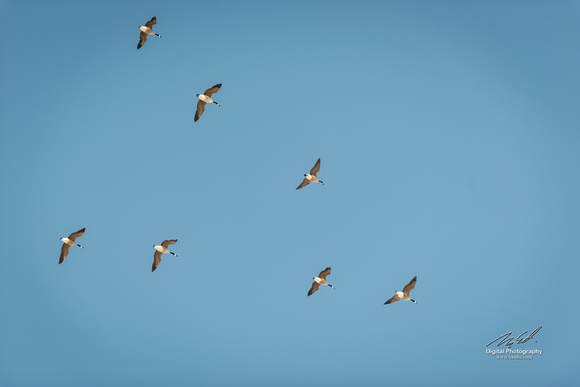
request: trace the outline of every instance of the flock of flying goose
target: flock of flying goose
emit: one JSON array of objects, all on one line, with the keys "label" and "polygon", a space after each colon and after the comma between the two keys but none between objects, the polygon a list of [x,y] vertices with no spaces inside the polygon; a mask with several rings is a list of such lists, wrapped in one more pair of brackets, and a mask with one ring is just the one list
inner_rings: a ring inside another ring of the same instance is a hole
[{"label": "flock of flying goose", "polygon": [[[198,99],[197,108],[193,122],[197,122],[205,110],[205,104],[212,103],[221,106],[218,102],[213,100],[211,96],[219,91],[223,84],[217,84],[212,87],[207,89],[203,94],[197,94]],[[76,243],[76,239],[82,236],[86,230],[84,228],[71,234],[67,237],[60,238],[63,243],[59,260],[59,264],[63,263],[68,255],[71,246],[77,246],[82,249],[83,246]],[[159,245],[154,245],[155,252],[153,257],[152,272],[156,270],[161,262],[162,254],[170,254],[176,257],[178,256],[167,248],[177,242],[177,238],[170,240],[165,240]],[[384,303],[385,305],[393,303],[400,300],[408,300],[416,303],[418,302],[410,298],[409,293],[414,289],[417,279],[416,275],[403,289],[403,291],[395,291],[396,294]],[[320,272],[318,277],[313,277],[314,281],[307,295],[310,296],[319,290],[320,286],[328,286],[334,289],[334,286],[328,283],[326,279],[331,273],[331,267],[328,267]],[[158,22],[155,16],[143,26],[138,26],[141,31],[140,38],[137,48],[138,50],[146,43],[148,35],[155,35],[161,38],[161,35],[153,32],[152,27]],[[321,160],[319,158],[308,174],[304,174],[304,179],[296,189],[300,189],[312,183],[318,182],[324,185],[323,181],[318,179],[317,175],[320,170]]]}]

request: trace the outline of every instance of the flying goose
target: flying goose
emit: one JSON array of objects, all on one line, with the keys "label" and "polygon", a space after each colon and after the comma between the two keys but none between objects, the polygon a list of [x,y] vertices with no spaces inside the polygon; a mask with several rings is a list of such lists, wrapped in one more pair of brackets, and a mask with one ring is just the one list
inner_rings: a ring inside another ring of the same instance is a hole
[{"label": "flying goose", "polygon": [[402,299],[403,300],[409,300],[417,304],[417,301],[411,299],[409,295],[412,289],[413,290],[414,288],[416,283],[417,277],[415,276],[403,289],[403,291],[396,291],[396,295],[395,295],[387,301],[384,304],[384,305],[393,303]]},{"label": "flying goose", "polygon": [[162,36],[158,34],[153,32],[152,28],[157,22],[157,20],[155,16],[152,19],[146,23],[145,26],[138,26],[141,31],[140,36],[140,40],[138,44],[137,49],[140,49],[144,44],[147,40],[147,35],[155,35],[159,37],[160,38],[162,38]]},{"label": "flying goose", "polygon": [[315,293],[319,289],[320,285],[327,285],[334,289],[334,286],[333,286],[326,281],[326,277],[331,274],[331,267],[327,267],[326,269],[320,272],[319,277],[313,277],[314,281],[311,288],[308,293],[308,297],[309,296]]},{"label": "flying goose", "polygon": [[177,257],[178,256],[174,253],[169,251],[167,247],[170,245],[177,243],[177,239],[173,240],[166,240],[161,243],[161,245],[156,245],[152,246],[157,250],[154,254],[154,261],[152,267],[152,272],[156,270],[160,263],[162,254],[167,253],[169,253]]},{"label": "flying goose", "polygon": [[76,243],[75,240],[83,235],[85,231],[85,228],[84,228],[80,230],[71,234],[70,234],[69,238],[65,237],[60,238],[61,241],[64,242],[62,246],[61,251],[59,262],[60,265],[66,258],[69,253],[70,246],[77,246],[81,248],[85,248],[81,245]]},{"label": "flying goose", "polygon": [[213,94],[218,92],[222,85],[221,83],[215,85],[207,90],[202,94],[195,94],[199,99],[197,104],[197,108],[194,120],[194,122],[197,122],[204,112],[206,103],[215,103],[216,105],[221,106],[218,102],[214,101],[211,97]]},{"label": "flying goose", "polygon": [[305,177],[302,182],[296,189],[296,190],[304,187],[312,182],[319,182],[324,185],[323,181],[318,179],[317,176],[318,171],[319,173],[320,167],[320,162],[321,162],[320,158],[319,158],[314,166],[310,171],[310,174],[304,174]]}]

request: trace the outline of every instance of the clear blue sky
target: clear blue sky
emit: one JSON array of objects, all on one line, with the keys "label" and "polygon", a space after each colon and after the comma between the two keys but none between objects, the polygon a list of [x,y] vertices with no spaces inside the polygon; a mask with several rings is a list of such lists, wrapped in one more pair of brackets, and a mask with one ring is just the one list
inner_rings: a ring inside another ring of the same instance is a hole
[{"label": "clear blue sky", "polygon": [[[0,278],[0,384],[4,386],[202,385],[295,386],[333,385],[484,386],[500,383],[535,385],[578,385],[579,311],[577,280],[579,271],[580,9],[579,1],[285,1],[82,2],[1,1],[2,35],[0,42],[0,140],[2,267]],[[544,326],[532,341],[511,348],[544,350],[532,360],[499,360],[485,353],[486,344],[503,333],[530,331]],[[218,82],[224,85],[214,97],[223,107],[210,106],[194,125],[195,95]],[[85,226],[87,231],[62,265],[58,265],[62,237]],[[382,305],[415,275],[419,278],[411,302]],[[329,265],[335,290],[325,287],[306,298],[313,276]],[[154,245],[171,238],[179,239],[157,270],[151,274]],[[294,190],[319,156],[323,160],[319,177],[326,182]],[[154,15],[158,18],[154,36],[138,51],[139,28]]]}]

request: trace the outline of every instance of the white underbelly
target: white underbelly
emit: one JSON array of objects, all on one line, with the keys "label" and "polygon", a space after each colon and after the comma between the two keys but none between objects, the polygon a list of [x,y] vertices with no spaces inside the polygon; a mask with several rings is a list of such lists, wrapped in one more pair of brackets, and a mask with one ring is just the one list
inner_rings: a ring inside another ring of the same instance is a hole
[{"label": "white underbelly", "polygon": [[76,245],[76,243],[68,238],[62,238],[61,240],[66,244],[70,246],[72,246]]},{"label": "white underbelly", "polygon": [[154,246],[154,248],[158,251],[162,253],[169,253],[169,250],[165,247],[158,245]]},{"label": "white underbelly", "polygon": [[311,174],[306,174],[306,178],[310,181],[313,182],[317,182],[319,181],[316,176],[310,175]]},{"label": "white underbelly", "polygon": [[204,94],[200,94],[198,98],[204,102],[209,103],[213,103],[213,99],[208,96]]},{"label": "white underbelly", "polygon": [[151,28],[149,28],[144,26],[140,26],[141,31],[148,35],[150,35],[154,34],[154,33]]}]

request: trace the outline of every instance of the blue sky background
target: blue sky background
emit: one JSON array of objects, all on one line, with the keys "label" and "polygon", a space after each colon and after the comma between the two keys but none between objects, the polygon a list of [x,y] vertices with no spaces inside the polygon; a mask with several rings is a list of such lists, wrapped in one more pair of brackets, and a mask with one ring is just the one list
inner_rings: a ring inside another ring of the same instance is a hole
[{"label": "blue sky background", "polygon": [[[577,385],[579,304],[576,280],[580,271],[578,242],[580,34],[579,1],[363,1],[77,2],[1,1],[3,38],[0,42],[1,209],[0,228],[4,243],[0,287],[0,384],[8,386],[193,385],[352,385],[485,385],[507,382],[530,385]],[[532,360],[499,360],[485,353],[486,343],[511,330],[516,335],[544,326],[532,341],[511,348],[544,350]],[[218,82],[224,85],[214,97],[223,107],[210,106],[194,125],[195,95]],[[150,273],[155,244],[172,237],[179,240],[172,248],[180,257],[165,256],[156,273]],[[62,237],[85,226],[87,231],[62,265],[58,265]],[[412,295],[419,303],[382,304],[416,275],[419,279]],[[313,276],[329,265],[335,291],[326,287],[306,298]],[[326,182],[294,190],[319,157],[323,160],[319,177]],[[157,16],[156,33],[138,52],[139,29],[151,16]]]}]

